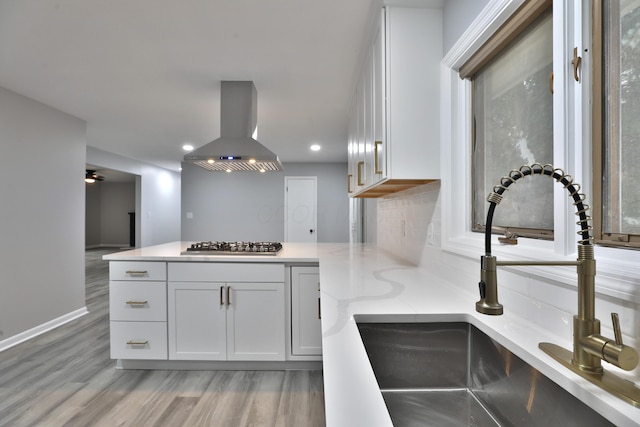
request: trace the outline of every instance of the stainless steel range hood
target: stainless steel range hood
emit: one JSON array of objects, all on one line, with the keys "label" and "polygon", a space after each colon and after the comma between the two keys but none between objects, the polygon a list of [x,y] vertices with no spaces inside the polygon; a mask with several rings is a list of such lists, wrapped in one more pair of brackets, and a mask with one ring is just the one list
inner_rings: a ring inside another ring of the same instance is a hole
[{"label": "stainless steel range hood", "polygon": [[215,171],[255,171],[262,172],[283,170],[282,166],[276,154],[271,151],[254,139],[257,121],[257,91],[252,81],[221,81],[220,137],[190,153],[184,156],[184,161],[193,163],[208,170]]}]

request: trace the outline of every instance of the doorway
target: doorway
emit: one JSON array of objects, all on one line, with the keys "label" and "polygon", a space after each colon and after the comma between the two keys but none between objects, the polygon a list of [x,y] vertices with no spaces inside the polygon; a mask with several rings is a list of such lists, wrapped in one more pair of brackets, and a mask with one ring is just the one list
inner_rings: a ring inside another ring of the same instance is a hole
[{"label": "doorway", "polygon": [[111,247],[125,249],[136,246],[139,220],[135,214],[138,209],[139,176],[128,173],[105,168],[101,168],[93,165],[86,165],[87,171],[93,171],[98,179],[94,182],[85,184],[85,248]]},{"label": "doorway", "polygon": [[317,243],[317,177],[313,176],[301,176],[297,177],[285,177],[285,241],[290,242],[313,243]]}]

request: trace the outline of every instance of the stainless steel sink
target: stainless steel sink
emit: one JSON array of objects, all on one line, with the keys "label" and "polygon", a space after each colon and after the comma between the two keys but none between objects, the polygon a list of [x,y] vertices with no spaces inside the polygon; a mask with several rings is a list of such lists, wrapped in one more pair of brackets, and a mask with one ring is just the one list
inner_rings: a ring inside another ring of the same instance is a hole
[{"label": "stainless steel sink", "polygon": [[463,322],[417,323],[380,323],[358,322],[360,334],[382,394],[395,427],[412,426],[613,426],[610,422],[471,324]]}]

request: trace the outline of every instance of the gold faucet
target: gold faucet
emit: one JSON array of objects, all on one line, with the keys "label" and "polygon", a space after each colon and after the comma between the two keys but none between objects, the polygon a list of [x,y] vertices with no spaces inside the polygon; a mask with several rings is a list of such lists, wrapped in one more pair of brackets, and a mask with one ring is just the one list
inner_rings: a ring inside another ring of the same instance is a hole
[{"label": "gold faucet", "polygon": [[[604,360],[628,371],[637,367],[639,359],[638,353],[634,348],[624,345],[617,313],[611,313],[615,340],[600,335],[600,322],[595,316],[595,283],[596,265],[594,257],[594,247],[590,236],[589,217],[585,214],[589,207],[584,202],[586,197],[581,193],[579,184],[573,182],[572,178],[561,170],[550,165],[534,164],[530,166],[525,165],[503,177],[500,183],[488,197],[490,205],[488,213],[485,234],[485,254],[481,258],[480,300],[476,304],[476,310],[482,314],[499,315],[503,314],[503,307],[498,300],[496,267],[501,266],[576,266],[578,278],[578,313],[573,318],[573,353],[552,343],[540,343],[539,348],[559,362],[577,374],[635,406],[640,408],[640,389],[633,383],[604,370],[600,361]],[[564,185],[573,199],[580,220],[576,223],[582,227],[578,233],[583,237],[578,242],[578,259],[574,261],[498,261],[491,254],[491,223],[495,208],[502,199],[503,192],[517,180],[527,175],[548,175]]]}]

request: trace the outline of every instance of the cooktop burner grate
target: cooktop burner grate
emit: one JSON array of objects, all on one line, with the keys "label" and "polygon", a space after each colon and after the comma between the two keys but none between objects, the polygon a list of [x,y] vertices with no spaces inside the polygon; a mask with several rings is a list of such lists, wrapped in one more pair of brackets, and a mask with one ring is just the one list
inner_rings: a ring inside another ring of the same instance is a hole
[{"label": "cooktop burner grate", "polygon": [[282,244],[277,242],[236,242],[214,241],[204,241],[191,244],[185,251],[181,252],[181,255],[276,255],[282,248]]}]

